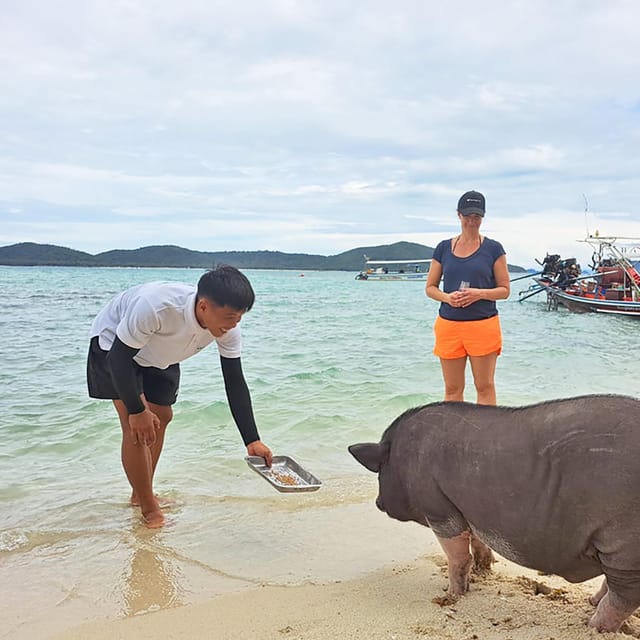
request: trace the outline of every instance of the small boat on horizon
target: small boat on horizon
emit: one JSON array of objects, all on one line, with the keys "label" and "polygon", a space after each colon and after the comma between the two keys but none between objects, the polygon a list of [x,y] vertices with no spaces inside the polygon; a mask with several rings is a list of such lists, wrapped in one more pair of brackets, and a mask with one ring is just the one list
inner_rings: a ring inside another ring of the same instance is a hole
[{"label": "small boat on horizon", "polygon": [[431,261],[431,259],[391,260],[373,260],[365,256],[365,267],[355,277],[356,280],[386,281],[404,281],[411,280],[426,281]]}]

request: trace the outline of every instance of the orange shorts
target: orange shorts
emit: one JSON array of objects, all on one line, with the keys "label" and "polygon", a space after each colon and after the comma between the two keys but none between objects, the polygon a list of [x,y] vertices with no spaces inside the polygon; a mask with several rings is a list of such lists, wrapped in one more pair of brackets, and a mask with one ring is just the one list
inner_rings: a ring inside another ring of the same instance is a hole
[{"label": "orange shorts", "polygon": [[433,353],[441,359],[454,359],[469,356],[484,356],[496,352],[500,355],[502,347],[502,340],[501,329],[498,314],[488,319],[467,321],[451,321],[438,316],[434,325],[435,343]]}]

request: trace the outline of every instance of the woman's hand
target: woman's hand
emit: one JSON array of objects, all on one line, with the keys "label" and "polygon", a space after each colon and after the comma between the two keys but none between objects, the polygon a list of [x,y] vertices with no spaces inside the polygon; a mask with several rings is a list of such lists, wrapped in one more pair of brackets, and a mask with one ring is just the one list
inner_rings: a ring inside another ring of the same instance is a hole
[{"label": "woman's hand", "polygon": [[450,306],[460,308],[467,307],[483,298],[483,290],[475,288],[465,288],[465,289],[452,292],[449,294],[449,302]]}]

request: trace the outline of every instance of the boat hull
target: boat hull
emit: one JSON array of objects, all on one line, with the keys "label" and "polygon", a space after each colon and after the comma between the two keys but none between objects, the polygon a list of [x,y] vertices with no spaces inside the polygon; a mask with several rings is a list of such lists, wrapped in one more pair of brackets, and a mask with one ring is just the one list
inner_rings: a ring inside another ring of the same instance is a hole
[{"label": "boat hull", "polygon": [[400,274],[394,273],[384,274],[372,273],[370,274],[366,274],[366,277],[359,277],[358,280],[377,281],[411,281],[415,280],[422,281],[427,281],[427,273],[416,273]]},{"label": "boat hull", "polygon": [[610,300],[600,297],[583,295],[579,292],[573,292],[564,290],[557,286],[551,285],[543,280],[535,278],[538,285],[546,289],[549,306],[554,306],[561,305],[573,312],[581,313],[590,312],[603,313],[628,316],[640,318],[640,301],[622,300]]},{"label": "boat hull", "polygon": [[431,259],[387,260],[375,260],[367,258],[364,268],[355,278],[356,280],[371,281],[426,281],[428,274]]}]

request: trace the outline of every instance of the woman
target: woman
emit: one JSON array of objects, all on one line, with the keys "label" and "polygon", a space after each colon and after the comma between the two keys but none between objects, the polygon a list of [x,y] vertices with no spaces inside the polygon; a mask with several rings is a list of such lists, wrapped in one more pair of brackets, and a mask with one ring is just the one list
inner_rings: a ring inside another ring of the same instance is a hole
[{"label": "woman", "polygon": [[[435,339],[434,354],[440,358],[445,387],[445,401],[460,401],[464,400],[465,373],[467,357],[471,364],[478,404],[496,405],[496,396],[494,378],[496,362],[503,346],[496,301],[509,297],[510,286],[506,255],[501,244],[480,234],[480,227],[485,214],[485,197],[479,192],[469,191],[460,198],[457,211],[461,226],[461,233],[454,238],[440,242],[434,251],[426,286],[427,296],[442,303],[434,327]],[[438,287],[444,276],[443,291]]]}]

